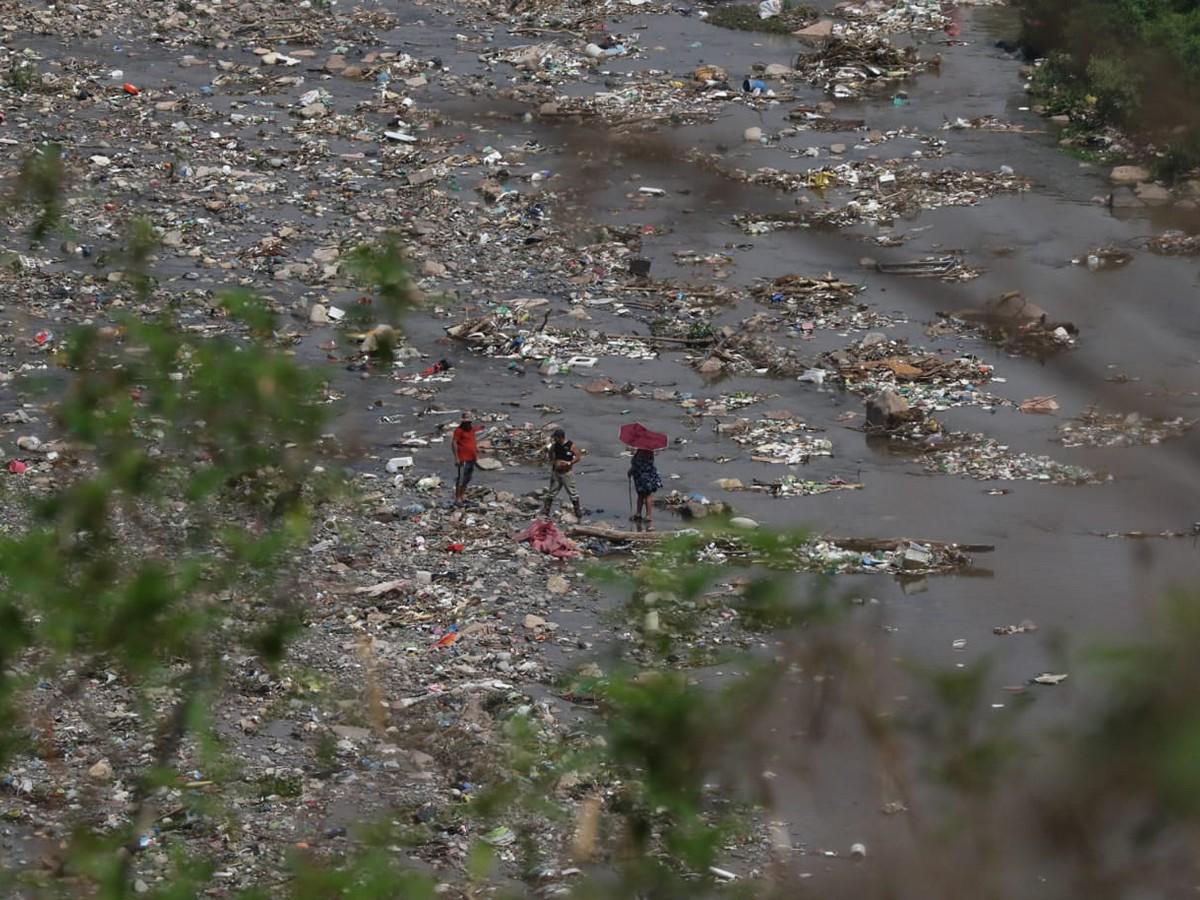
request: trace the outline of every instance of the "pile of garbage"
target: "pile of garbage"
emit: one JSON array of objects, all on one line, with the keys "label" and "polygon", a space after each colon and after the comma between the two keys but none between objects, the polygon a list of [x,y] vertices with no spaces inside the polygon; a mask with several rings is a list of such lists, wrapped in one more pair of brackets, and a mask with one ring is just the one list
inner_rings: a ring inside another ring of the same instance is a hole
[{"label": "pile of garbage", "polygon": [[[725,536],[707,545],[700,554],[701,561],[716,565],[726,565],[732,563],[761,563],[778,567],[782,565],[794,571],[828,574],[882,574],[897,577],[914,577],[952,573],[972,568],[972,558],[955,544],[900,540],[886,541],[817,538],[797,546],[789,546],[785,554],[775,553],[769,557],[747,547],[745,542]],[[781,554],[786,561],[780,563]]]},{"label": "pile of garbage", "polygon": [[922,259],[896,263],[885,263],[867,259],[863,261],[865,266],[883,274],[891,274],[919,278],[936,278],[948,283],[965,282],[980,277],[984,270],[979,267],[966,264],[958,255],[926,257]]},{"label": "pile of garbage", "polygon": [[1072,322],[1055,322],[1043,308],[1025,298],[1020,292],[1009,292],[979,308],[964,309],[949,313],[939,313],[940,321],[929,329],[930,336],[949,334],[959,335],[970,333],[995,344],[1010,353],[1043,357],[1072,348],[1076,345],[1078,329]]},{"label": "pile of garbage", "polygon": [[[934,171],[900,161],[885,162],[853,161],[835,166],[796,172],[765,168],[752,172],[735,170],[730,176],[750,183],[773,186],[790,192],[813,191],[825,200],[823,204],[809,206],[795,212],[764,216],[749,214],[737,215],[734,220],[749,234],[758,234],[789,227],[804,227],[815,224],[843,227],[865,223],[891,224],[898,218],[918,211],[953,206],[972,206],[987,198],[1003,193],[1027,191],[1031,185],[1027,180],[1006,172],[984,173],[947,170]],[[837,197],[848,196],[841,204],[835,202],[829,191],[838,191]]]},{"label": "pile of garbage", "polygon": [[980,388],[994,380],[993,367],[970,355],[945,356],[910,347],[905,340],[888,339],[884,334],[873,333],[847,348],[822,355],[817,371],[825,373],[821,380],[840,384],[847,390],[862,396],[871,396],[889,390],[902,398],[907,407],[925,414],[960,406],[995,406],[1006,401]]},{"label": "pile of garbage", "polygon": [[[759,526],[754,520],[734,515],[732,509],[719,501],[711,501],[701,495],[673,492],[657,504],[679,512],[689,519],[717,519],[725,527],[710,535],[696,554],[696,562],[714,565],[761,565],[787,571],[827,574],[885,574],[902,578],[955,573],[975,568],[970,553],[989,552],[995,549],[989,545],[967,545],[937,541],[918,541],[905,538],[883,539],[821,536],[799,540],[787,534],[776,534],[773,539],[774,546],[764,545],[763,540],[746,540],[738,532],[754,532]],[[632,548],[636,558],[652,552],[657,541],[680,535],[704,535],[704,531],[685,529],[681,531],[641,533]],[[590,527],[574,527],[570,532],[577,536],[586,534],[612,542],[623,542],[630,536],[626,532]]]},{"label": "pile of garbage", "polygon": [[790,474],[776,481],[766,482],[756,478],[749,484],[744,484],[740,479],[732,478],[719,479],[716,484],[720,489],[731,492],[741,492],[762,493],[777,498],[784,497],[813,496],[845,490],[862,490],[864,484],[849,482],[837,477],[824,481],[805,480]]},{"label": "pile of garbage", "polygon": [[553,430],[558,427],[558,423],[550,421],[541,424],[529,423],[508,423],[491,427],[477,440],[480,452],[495,456],[509,465],[536,465],[544,462],[546,448],[550,443]]},{"label": "pile of garbage", "polygon": [[1130,251],[1110,245],[1093,249],[1083,256],[1071,259],[1072,265],[1082,265],[1093,271],[1121,268],[1133,260],[1133,255]]},{"label": "pile of garbage", "polygon": [[451,337],[462,341],[473,351],[492,357],[539,361],[541,375],[564,374],[579,368],[590,368],[602,357],[619,356],[634,359],[654,359],[657,355],[655,348],[645,340],[635,337],[609,336],[595,330],[576,329],[566,332],[546,325],[530,328],[530,317],[519,308],[490,312],[447,327],[445,331]]},{"label": "pile of garbage", "polygon": [[725,326],[717,334],[716,343],[703,355],[691,357],[691,362],[694,368],[703,375],[746,374],[775,377],[794,377],[805,369],[806,365],[796,349],[782,345],[771,333],[778,324],[770,315],[760,313],[743,320],[738,327]]},{"label": "pile of garbage", "polygon": [[783,35],[787,35],[810,24],[818,12],[810,6],[797,3],[792,0],[761,0],[757,3],[722,3],[710,12],[703,12],[707,22],[720,27],[744,31],[758,31]]},{"label": "pile of garbage", "polygon": [[797,465],[807,465],[813,458],[833,456],[833,446],[831,440],[815,436],[823,430],[807,425],[795,417],[771,418],[767,415],[753,422],[745,419],[715,424],[715,431],[728,436],[738,445],[749,448],[752,461],[776,464]]},{"label": "pile of garbage", "polygon": [[1177,230],[1169,230],[1149,240],[1147,246],[1151,251],[1161,255],[1172,255],[1187,256],[1200,255],[1200,235],[1193,235]]},{"label": "pile of garbage", "polygon": [[760,302],[769,303],[772,307],[783,306],[789,313],[810,317],[820,317],[851,303],[854,297],[865,289],[862,285],[843,282],[829,273],[819,277],[811,277],[798,274],[785,275],[766,282],[759,282],[752,290],[752,296]]},{"label": "pile of garbage", "polygon": [[674,400],[691,416],[699,418],[706,416],[717,417],[764,402],[774,396],[741,391],[724,394],[714,399],[697,398],[688,393],[656,389],[652,397],[657,400],[664,399]]},{"label": "pile of garbage", "polygon": [[735,512],[731,506],[720,501],[715,501],[700,493],[694,492],[688,493],[672,490],[654,501],[655,506],[678,514],[682,519],[690,521],[733,516]]},{"label": "pile of garbage", "polygon": [[600,61],[634,55],[637,50],[637,36],[625,36],[604,32],[577,49],[551,41],[530,45],[523,45],[494,50],[480,55],[480,60],[491,65],[506,63],[525,74],[528,78],[540,81],[561,81],[566,78],[580,78],[590,74]]},{"label": "pile of garbage", "polygon": [[893,90],[897,83],[935,67],[936,61],[921,58],[915,47],[898,48],[883,39],[848,39],[834,38],[814,54],[802,54],[796,59],[795,68],[799,77],[839,100],[858,99],[866,95],[884,93]]},{"label": "pile of garbage", "polygon": [[836,15],[847,20],[846,25],[835,28],[835,32],[847,38],[859,41],[876,40],[899,33],[943,30],[951,20],[945,11],[948,4],[940,0],[898,0],[894,2],[881,2],[877,0],[845,0],[836,5],[833,10]]},{"label": "pile of garbage", "polygon": [[963,475],[979,480],[1032,481],[1066,485],[1092,485],[1101,484],[1111,480],[1111,476],[1095,472],[1084,467],[1063,464],[1043,455],[1015,452],[1008,446],[993,438],[977,433],[945,433],[931,436],[927,442],[932,448],[922,458],[923,467],[930,472],[953,475]]},{"label": "pile of garbage", "polygon": [[947,119],[942,126],[942,130],[974,130],[992,132],[1021,133],[1040,133],[1040,131],[1015,123],[1002,121],[997,116],[986,115],[967,119],[958,116],[954,120]]},{"label": "pile of garbage", "polygon": [[787,326],[796,337],[811,338],[819,328],[840,331],[868,331],[891,327],[902,319],[879,311],[871,305],[854,302],[854,297],[866,288],[861,285],[842,282],[830,273],[820,277],[810,277],[797,274],[787,275],[768,281],[760,281],[750,290],[750,296],[758,302],[766,305],[774,312],[787,312],[787,320],[774,327]]},{"label": "pile of garbage", "polygon": [[[725,68],[706,63],[683,75],[672,75],[655,69],[607,77],[605,90],[582,94],[539,84],[526,91],[516,88],[508,94],[536,110],[538,117],[549,120],[568,118],[599,121],[610,127],[694,124],[714,121],[730,103],[743,106],[761,113],[794,98],[785,83],[795,75],[790,68],[777,63],[764,67],[761,78],[732,79]],[[553,77],[546,73],[538,75],[541,82],[553,82]],[[603,52],[610,55],[626,47],[622,44]],[[772,87],[762,78],[769,78],[776,86]]]},{"label": "pile of garbage", "polygon": [[1106,413],[1095,407],[1090,407],[1073,420],[1058,426],[1056,440],[1066,447],[1124,447],[1156,445],[1166,440],[1183,436],[1195,425],[1197,420],[1186,420],[1182,417],[1167,419],[1158,419],[1135,412],[1124,415],[1117,413]]}]

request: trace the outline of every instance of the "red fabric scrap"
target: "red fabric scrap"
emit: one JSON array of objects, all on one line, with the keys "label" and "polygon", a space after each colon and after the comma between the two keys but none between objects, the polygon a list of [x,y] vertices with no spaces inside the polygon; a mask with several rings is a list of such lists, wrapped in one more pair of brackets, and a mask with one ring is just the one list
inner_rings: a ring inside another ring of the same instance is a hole
[{"label": "red fabric scrap", "polygon": [[532,548],[540,552],[562,559],[576,558],[579,552],[575,543],[564,536],[553,522],[546,520],[537,520],[515,538],[519,542],[529,542]]}]

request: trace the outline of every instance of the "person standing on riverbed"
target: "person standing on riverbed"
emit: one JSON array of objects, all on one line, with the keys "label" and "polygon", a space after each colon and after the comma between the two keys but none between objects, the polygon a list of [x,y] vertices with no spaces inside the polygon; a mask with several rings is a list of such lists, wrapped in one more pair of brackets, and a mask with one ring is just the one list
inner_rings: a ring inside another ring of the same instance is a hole
[{"label": "person standing on riverbed", "polygon": [[628,475],[632,480],[637,496],[637,508],[632,520],[636,522],[643,522],[648,528],[652,526],[652,505],[653,495],[664,486],[655,464],[654,451],[647,449],[639,449],[634,452]]},{"label": "person standing on riverbed", "polygon": [[485,429],[481,426],[474,426],[469,411],[464,411],[460,422],[453,432],[451,444],[452,451],[457,467],[455,487],[455,505],[462,505],[465,501],[465,492],[471,481],[478,457],[476,436]]},{"label": "person standing on riverbed", "polygon": [[571,501],[575,518],[582,521],[583,513],[573,470],[575,465],[585,452],[566,439],[565,429],[558,428],[553,433],[551,444],[547,447],[546,455],[550,468],[549,484],[543,501],[542,516],[549,516],[555,498],[561,490],[565,489]]}]

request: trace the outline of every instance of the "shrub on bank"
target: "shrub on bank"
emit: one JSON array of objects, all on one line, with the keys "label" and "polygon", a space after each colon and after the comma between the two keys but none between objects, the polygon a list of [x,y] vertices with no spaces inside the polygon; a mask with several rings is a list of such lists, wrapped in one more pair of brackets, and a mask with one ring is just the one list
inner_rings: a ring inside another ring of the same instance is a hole
[{"label": "shrub on bank", "polygon": [[1052,114],[1066,113],[1075,121],[1093,126],[1113,125],[1135,132],[1167,148],[1157,167],[1164,177],[1179,177],[1200,163],[1200,0],[1022,0],[1022,42],[1036,54],[1047,58],[1035,77],[1035,87]]}]

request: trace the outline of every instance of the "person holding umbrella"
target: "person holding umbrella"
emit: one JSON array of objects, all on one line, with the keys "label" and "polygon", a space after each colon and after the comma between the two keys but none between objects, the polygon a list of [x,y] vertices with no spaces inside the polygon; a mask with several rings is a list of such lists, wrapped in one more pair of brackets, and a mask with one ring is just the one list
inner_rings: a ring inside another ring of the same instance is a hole
[{"label": "person holding umbrella", "polygon": [[620,440],[635,451],[627,475],[637,495],[637,506],[633,518],[635,522],[644,522],[649,526],[652,522],[652,505],[653,495],[664,486],[655,464],[654,451],[665,448],[669,442],[666,435],[650,431],[637,422],[621,427]]}]

